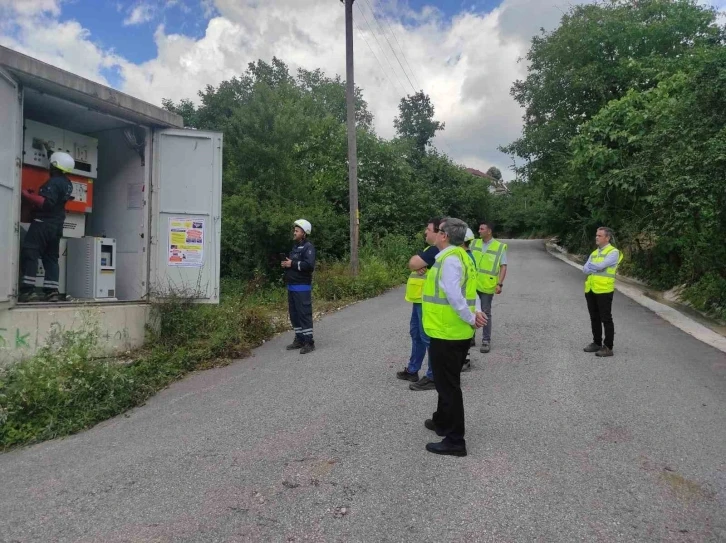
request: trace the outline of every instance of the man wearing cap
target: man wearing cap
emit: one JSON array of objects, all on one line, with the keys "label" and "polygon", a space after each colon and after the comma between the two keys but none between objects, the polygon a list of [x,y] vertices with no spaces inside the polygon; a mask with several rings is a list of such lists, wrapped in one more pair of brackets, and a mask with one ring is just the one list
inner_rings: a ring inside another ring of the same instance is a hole
[{"label": "man wearing cap", "polygon": [[493,223],[484,219],[479,221],[479,229],[480,239],[474,241],[471,245],[471,250],[475,260],[478,273],[477,278],[477,291],[482,310],[487,315],[487,323],[483,328],[482,341],[480,353],[490,353],[491,345],[492,321],[492,302],[495,294],[501,294],[507,272],[507,245],[493,238]]},{"label": "man wearing cap", "polygon": [[280,263],[285,270],[285,280],[288,291],[288,302],[290,319],[295,333],[294,341],[287,346],[287,350],[300,350],[300,354],[306,354],[314,350],[312,304],[312,277],[315,265],[315,249],[313,245],[307,238],[311,231],[311,223],[303,218],[294,222],[293,238],[295,243],[287,258]]}]

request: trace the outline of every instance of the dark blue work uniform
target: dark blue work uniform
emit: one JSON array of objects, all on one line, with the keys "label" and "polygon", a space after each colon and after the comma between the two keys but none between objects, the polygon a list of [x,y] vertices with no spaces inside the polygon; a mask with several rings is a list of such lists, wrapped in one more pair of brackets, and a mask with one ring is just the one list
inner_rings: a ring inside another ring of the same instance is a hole
[{"label": "dark blue work uniform", "polygon": [[44,291],[49,294],[59,291],[59,251],[64,222],[66,217],[65,205],[72,197],[73,186],[70,180],[60,172],[54,172],[49,180],[40,187],[38,194],[45,199],[42,208],[33,208],[31,223],[23,244],[21,255],[21,262],[23,275],[21,289],[21,293],[27,293],[34,290],[37,273],[38,258],[42,260],[45,271],[44,282]]},{"label": "dark blue work uniform", "polygon": [[310,344],[314,345],[313,330],[312,301],[311,297],[312,287],[312,277],[315,266],[315,259],[316,253],[313,245],[309,240],[304,240],[293,247],[288,257],[292,262],[291,267],[285,269],[285,281],[287,285],[289,312],[291,321],[295,334],[295,341],[301,345]]}]

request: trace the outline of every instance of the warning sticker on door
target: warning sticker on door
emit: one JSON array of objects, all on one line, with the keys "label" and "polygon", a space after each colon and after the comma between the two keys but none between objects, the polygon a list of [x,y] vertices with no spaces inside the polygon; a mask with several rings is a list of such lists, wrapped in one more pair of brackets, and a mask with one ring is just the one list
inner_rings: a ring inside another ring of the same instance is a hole
[{"label": "warning sticker on door", "polygon": [[205,219],[169,218],[169,245],[168,266],[174,266],[201,267],[203,263],[205,223]]}]

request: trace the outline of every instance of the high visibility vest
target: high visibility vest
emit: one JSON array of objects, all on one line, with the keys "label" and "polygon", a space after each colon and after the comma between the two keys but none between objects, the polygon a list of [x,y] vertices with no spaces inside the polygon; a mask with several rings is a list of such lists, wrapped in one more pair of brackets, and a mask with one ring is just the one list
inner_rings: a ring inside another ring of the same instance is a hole
[{"label": "high visibility vest", "polygon": [[471,311],[475,312],[476,294],[476,269],[471,259],[462,248],[456,247],[437,261],[429,271],[423,289],[423,301],[422,310],[424,330],[429,337],[448,340],[458,340],[471,339],[474,334],[474,327],[463,320],[450,304],[439,284],[443,268],[444,261],[449,258],[458,258],[462,265],[463,272],[460,281],[461,292],[465,299]]},{"label": "high visibility vest", "polygon": [[[623,258],[622,252],[619,252],[619,258],[616,264],[600,272],[589,274],[585,282],[585,293],[592,292],[596,294],[602,294],[614,292],[616,272],[618,266]],[[593,251],[590,257],[590,261],[595,264],[604,262],[606,255],[613,251],[618,250],[609,244],[599,255],[597,250]]]},{"label": "high visibility vest", "polygon": [[[423,287],[427,277],[428,269],[427,272],[421,275],[415,271],[412,271],[409,276],[406,286],[405,296],[405,300],[412,303],[422,303]],[[430,247],[428,247],[423,250],[426,250]]]},{"label": "high visibility vest", "polygon": [[475,259],[477,271],[477,291],[489,294],[494,294],[497,286],[501,265],[501,259],[503,254],[507,249],[507,245],[502,243],[493,238],[485,251],[484,248],[484,243],[482,239],[477,239],[469,246]]}]

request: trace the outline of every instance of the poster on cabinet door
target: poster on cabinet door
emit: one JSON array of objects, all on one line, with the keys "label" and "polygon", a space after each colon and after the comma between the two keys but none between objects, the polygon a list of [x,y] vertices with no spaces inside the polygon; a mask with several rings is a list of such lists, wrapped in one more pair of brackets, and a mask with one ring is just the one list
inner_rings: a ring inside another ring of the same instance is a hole
[{"label": "poster on cabinet door", "polygon": [[203,258],[205,219],[173,218],[169,218],[169,247],[168,266],[202,267],[204,261]]}]

